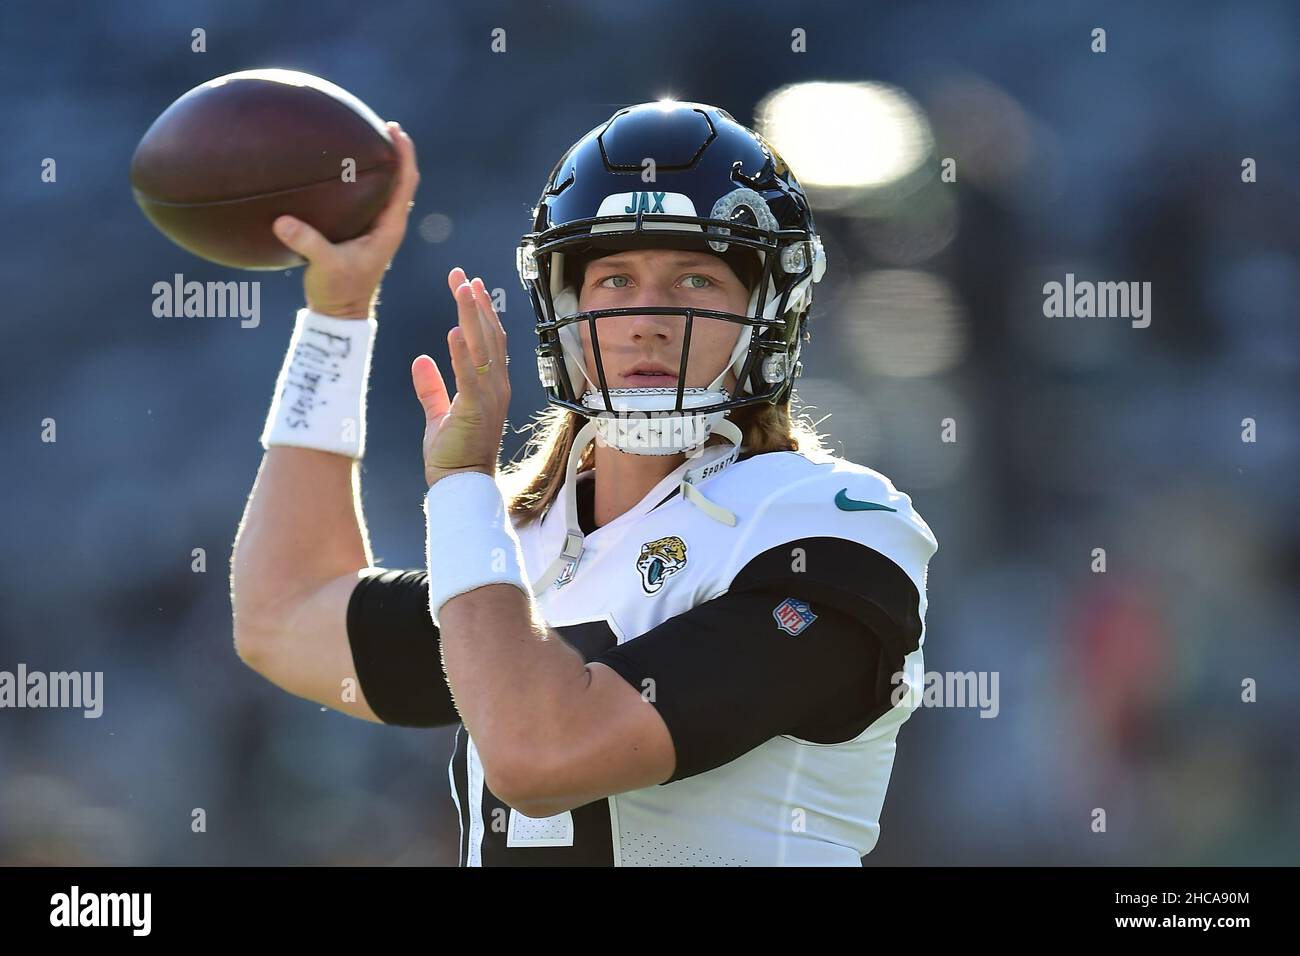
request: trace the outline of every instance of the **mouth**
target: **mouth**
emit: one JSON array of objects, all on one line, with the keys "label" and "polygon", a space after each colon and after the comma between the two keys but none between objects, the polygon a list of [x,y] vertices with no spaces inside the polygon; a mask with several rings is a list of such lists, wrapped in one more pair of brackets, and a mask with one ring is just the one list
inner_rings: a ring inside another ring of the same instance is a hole
[{"label": "mouth", "polygon": [[620,375],[625,387],[676,387],[678,376],[676,372],[663,365],[655,363],[638,363],[625,371]]}]

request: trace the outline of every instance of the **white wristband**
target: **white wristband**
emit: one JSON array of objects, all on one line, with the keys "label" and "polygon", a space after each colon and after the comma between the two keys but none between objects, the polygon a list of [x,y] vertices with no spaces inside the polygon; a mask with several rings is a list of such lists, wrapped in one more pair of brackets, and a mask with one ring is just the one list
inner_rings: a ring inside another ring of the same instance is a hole
[{"label": "white wristband", "polygon": [[504,499],[495,479],[480,472],[464,472],[445,477],[434,483],[425,496],[426,528],[426,558],[429,575],[430,614],[434,624],[440,626],[440,609],[451,598],[486,585],[500,583],[512,584],[531,597],[523,570],[523,560],[518,538],[509,520]]},{"label": "white wristband", "polygon": [[260,441],[265,449],[278,444],[312,448],[356,458],[363,457],[365,438],[365,394],[377,321],[373,318],[345,319],[319,314],[304,308],[298,312],[290,344],[276,384],[275,393]]}]

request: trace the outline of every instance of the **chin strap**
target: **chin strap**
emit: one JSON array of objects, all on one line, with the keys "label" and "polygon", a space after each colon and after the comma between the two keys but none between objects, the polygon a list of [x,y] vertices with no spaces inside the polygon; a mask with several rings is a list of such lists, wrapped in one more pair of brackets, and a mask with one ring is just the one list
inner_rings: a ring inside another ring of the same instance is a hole
[{"label": "chin strap", "polygon": [[570,563],[576,565],[582,554],[584,536],[578,525],[576,499],[576,470],[583,453],[594,438],[598,424],[596,419],[590,419],[577,433],[568,457],[565,479],[561,491],[565,499],[565,510],[567,521],[565,543],[560,553],[530,586],[535,596],[553,583]]},{"label": "chin strap", "polygon": [[[565,478],[561,492],[565,497],[566,533],[563,547],[541,575],[531,583],[531,588],[535,596],[554,584],[571,566],[575,568],[583,553],[584,536],[578,524],[576,493],[576,470],[586,447],[596,438],[598,419],[590,419],[577,433],[567,461]],[[686,470],[680,481],[679,490],[683,498],[691,503],[712,519],[732,527],[738,523],[733,512],[705,497],[695,485],[718,473],[736,461],[740,453],[743,434],[737,425],[723,418],[711,431],[731,441],[732,446],[724,455]]]},{"label": "chin strap", "polygon": [[705,497],[695,484],[716,474],[736,461],[740,453],[743,435],[738,426],[725,418],[714,424],[712,432],[732,441],[732,446],[725,455],[707,463],[688,470],[683,475],[679,488],[683,498],[695,505],[710,518],[731,527],[737,525],[737,518],[732,512]]}]

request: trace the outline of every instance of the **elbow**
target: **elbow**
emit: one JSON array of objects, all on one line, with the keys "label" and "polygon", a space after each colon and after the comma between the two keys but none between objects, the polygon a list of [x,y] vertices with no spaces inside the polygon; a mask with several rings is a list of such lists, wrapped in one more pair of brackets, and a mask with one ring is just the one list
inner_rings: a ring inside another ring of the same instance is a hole
[{"label": "elbow", "polygon": [[230,579],[231,621],[234,649],[237,656],[243,663],[256,672],[265,674],[264,667],[273,643],[278,641],[292,624],[293,605],[288,602],[291,591],[288,583],[281,578],[260,571],[245,568],[236,561]]},{"label": "elbow", "polygon": [[286,621],[286,598],[290,593],[289,581],[279,574],[261,557],[246,533],[241,527],[230,561],[229,589],[232,633],[235,653],[242,662],[255,671],[262,673],[261,665],[268,652],[268,645],[282,629]]},{"label": "elbow", "polygon": [[565,778],[562,768],[553,758],[538,748],[520,748],[519,752],[496,755],[494,760],[484,759],[485,783],[494,795],[508,806],[527,817],[538,818],[552,816],[580,805],[566,799],[563,794],[562,782]]},{"label": "elbow", "polygon": [[236,655],[243,663],[253,670],[262,674],[270,643],[275,639],[278,631],[269,615],[248,598],[253,593],[251,588],[241,588],[238,579],[232,579],[231,595],[233,644]]},{"label": "elbow", "polygon": [[579,804],[575,802],[552,798],[548,799],[524,796],[497,796],[505,804],[525,817],[536,819],[544,819],[576,808]]},{"label": "elbow", "polygon": [[236,611],[233,617],[233,640],[235,652],[240,661],[254,671],[261,673],[263,664],[266,658],[266,650],[270,635],[268,631],[250,624]]},{"label": "elbow", "polygon": [[[262,647],[265,637],[263,629],[254,626],[254,617],[247,598],[248,588],[237,572],[233,570],[230,578],[231,624],[234,648],[237,657],[250,668],[257,670],[256,662],[263,652]],[[237,568],[237,563],[232,560],[232,567]]]}]

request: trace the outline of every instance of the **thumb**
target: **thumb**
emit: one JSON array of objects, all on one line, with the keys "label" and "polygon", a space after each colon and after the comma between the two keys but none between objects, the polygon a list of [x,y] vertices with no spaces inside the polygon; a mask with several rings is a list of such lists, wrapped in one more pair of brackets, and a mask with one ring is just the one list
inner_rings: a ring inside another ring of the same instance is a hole
[{"label": "thumb", "polygon": [[315,262],[329,256],[332,252],[332,244],[312,226],[292,216],[282,215],[273,222],[273,230],[277,238],[289,248],[311,262]]},{"label": "thumb", "polygon": [[411,369],[413,385],[417,396],[425,412],[427,422],[431,423],[446,415],[450,407],[450,401],[445,383],[439,370],[433,359],[423,353],[413,361]]}]

